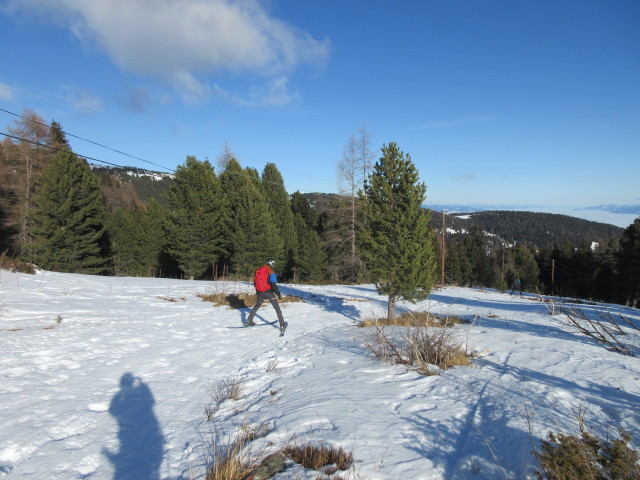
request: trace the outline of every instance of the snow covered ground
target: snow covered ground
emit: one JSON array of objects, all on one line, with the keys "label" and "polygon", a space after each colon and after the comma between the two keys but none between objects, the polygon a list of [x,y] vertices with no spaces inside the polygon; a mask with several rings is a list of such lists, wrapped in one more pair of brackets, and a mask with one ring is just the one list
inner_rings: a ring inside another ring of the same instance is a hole
[{"label": "snow covered ground", "polygon": [[[474,325],[458,325],[460,340],[476,351],[488,351],[470,367],[454,367],[437,376],[424,377],[403,367],[383,364],[371,356],[358,338],[365,332],[354,325],[362,318],[383,316],[387,301],[370,286],[323,286],[283,285],[283,294],[302,296],[305,302],[282,304],[289,327],[283,339],[278,336],[273,308],[266,304],[257,316],[257,328],[226,328],[241,325],[249,311],[214,306],[196,294],[250,292],[250,284],[159,279],[85,276],[42,271],[30,276],[0,270],[0,479],[201,479],[214,444],[226,445],[244,425],[269,432],[252,443],[252,452],[273,451],[291,440],[323,442],[352,451],[357,461],[348,478],[373,479],[532,479],[536,466],[532,446],[550,430],[577,433],[575,414],[583,408],[587,426],[599,435],[615,436],[620,425],[633,435],[632,447],[640,447],[640,359],[611,352],[564,326],[541,302],[489,291],[451,287],[434,291],[429,299],[416,305],[401,303],[398,310],[425,310],[475,319]],[[208,422],[205,411],[212,403],[213,384],[228,378],[242,386],[242,399],[224,401]],[[293,465],[276,479],[316,479],[319,474]],[[640,322],[640,311],[608,304],[610,311]],[[587,312],[597,307],[582,305]]]}]

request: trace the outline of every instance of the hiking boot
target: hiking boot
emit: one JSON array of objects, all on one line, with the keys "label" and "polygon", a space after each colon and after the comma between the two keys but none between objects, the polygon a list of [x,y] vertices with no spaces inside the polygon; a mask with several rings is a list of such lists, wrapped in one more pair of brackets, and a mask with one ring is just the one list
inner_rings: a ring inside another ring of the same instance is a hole
[{"label": "hiking boot", "polygon": [[246,322],[244,326],[247,327],[251,327],[255,326],[255,323],[253,322]]}]

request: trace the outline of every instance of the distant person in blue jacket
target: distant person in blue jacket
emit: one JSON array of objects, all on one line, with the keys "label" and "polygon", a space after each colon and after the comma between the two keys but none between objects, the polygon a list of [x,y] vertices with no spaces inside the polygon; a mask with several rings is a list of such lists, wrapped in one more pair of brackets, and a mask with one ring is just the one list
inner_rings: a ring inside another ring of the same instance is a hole
[{"label": "distant person in blue jacket", "polygon": [[521,297],[523,294],[523,292],[522,283],[519,277],[515,277],[517,278],[513,282],[511,295],[515,295],[514,294],[516,290],[519,291]]}]

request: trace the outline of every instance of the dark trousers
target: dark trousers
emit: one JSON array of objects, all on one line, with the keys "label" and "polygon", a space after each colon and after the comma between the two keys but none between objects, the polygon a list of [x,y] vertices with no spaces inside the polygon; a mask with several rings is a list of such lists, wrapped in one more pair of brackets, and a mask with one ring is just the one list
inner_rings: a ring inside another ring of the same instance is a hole
[{"label": "dark trousers", "polygon": [[247,322],[249,324],[253,323],[253,320],[258,310],[266,299],[269,301],[275,310],[277,315],[280,326],[284,326],[284,318],[277,299],[276,294],[272,291],[265,292],[257,292],[257,301],[248,317]]}]

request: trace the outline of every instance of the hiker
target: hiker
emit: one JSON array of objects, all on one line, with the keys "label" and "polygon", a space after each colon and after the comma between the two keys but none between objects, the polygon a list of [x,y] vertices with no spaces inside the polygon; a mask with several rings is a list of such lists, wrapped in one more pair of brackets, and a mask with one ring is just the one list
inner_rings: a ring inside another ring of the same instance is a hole
[{"label": "hiker", "polygon": [[519,277],[515,277],[517,278],[513,282],[511,295],[513,295],[516,290],[518,290],[520,294],[520,296],[523,296],[523,292],[522,285],[521,281]]},{"label": "hiker", "polygon": [[258,310],[264,301],[268,300],[276,311],[280,327],[281,335],[283,335],[287,325],[283,317],[282,312],[277,299],[282,297],[277,284],[277,277],[273,268],[275,265],[275,260],[272,258],[268,258],[265,264],[256,270],[254,281],[254,285],[256,289],[257,299],[256,303],[248,317],[245,326],[250,327],[255,325],[253,320]]}]

